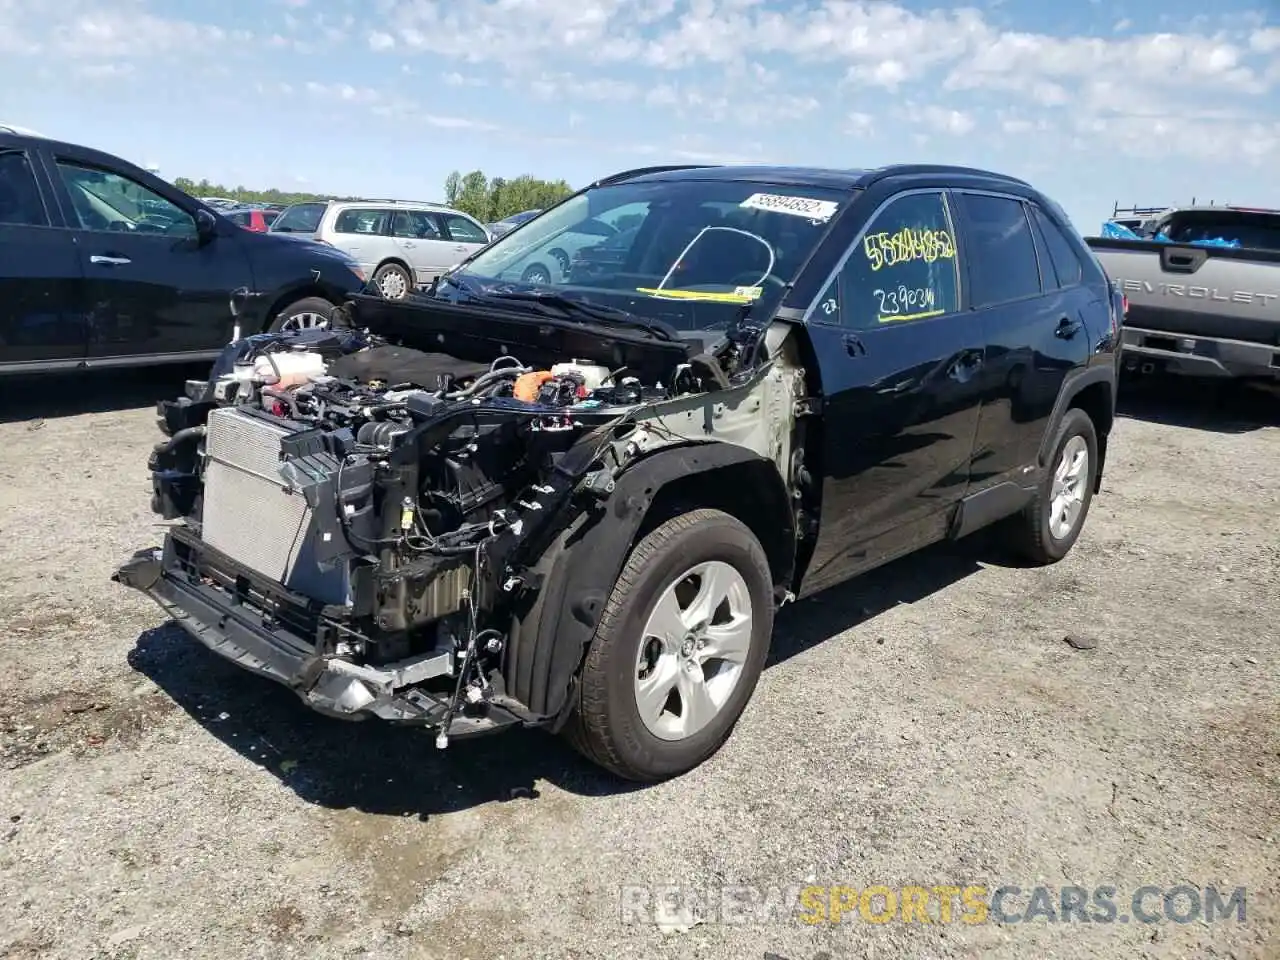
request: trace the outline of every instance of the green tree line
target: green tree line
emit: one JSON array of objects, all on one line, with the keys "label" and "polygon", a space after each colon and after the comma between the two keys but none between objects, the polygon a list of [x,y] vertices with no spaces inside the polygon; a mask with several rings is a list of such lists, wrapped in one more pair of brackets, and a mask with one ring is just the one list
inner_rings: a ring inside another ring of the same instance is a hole
[{"label": "green tree line", "polygon": [[523,211],[533,209],[545,209],[572,193],[573,189],[565,180],[549,181],[536,178],[530,175],[523,175],[510,179],[495,177],[490,179],[479,169],[465,174],[455,171],[447,177],[444,186],[445,202],[451,206],[469,214],[482,222],[493,222]]},{"label": "green tree line", "polygon": [[[572,193],[573,189],[565,180],[547,181],[526,174],[509,179],[500,177],[488,178],[482,171],[476,170],[465,174],[455,170],[446,179],[444,185],[444,202],[475,217],[482,222],[493,222],[525,210],[547,208]],[[198,181],[179,176],[173,182],[177,188],[194,197],[212,196],[224,197],[245,203],[269,203],[283,205],[302,202],[321,202],[329,200],[364,200],[369,198],[274,189],[251,189],[240,185],[230,187],[203,179]]]},{"label": "green tree line", "polygon": [[292,191],[283,191],[275,188],[260,190],[247,188],[243,186],[229,187],[202,179],[198,181],[183,177],[178,177],[172,182],[177,188],[194,197],[223,197],[245,203],[269,203],[283,205],[302,202],[321,202],[329,200],[358,200],[363,198]]}]

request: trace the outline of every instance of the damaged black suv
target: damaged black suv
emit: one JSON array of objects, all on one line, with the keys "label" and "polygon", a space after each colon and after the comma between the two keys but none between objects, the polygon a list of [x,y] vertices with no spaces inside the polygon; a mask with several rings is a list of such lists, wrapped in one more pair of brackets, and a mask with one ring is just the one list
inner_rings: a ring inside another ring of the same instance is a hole
[{"label": "damaged black suv", "polygon": [[1032,562],[1054,563],[1073,547],[1100,481],[1114,414],[1121,299],[1058,206],[1023,181],[969,168],[915,165],[861,171],[703,166],[643,168],[598,181],[510,232],[447,273],[431,291],[396,303],[357,294],[324,330],[254,336],[230,345],[209,376],[159,408],[167,437],[152,454],[153,510],[175,522],[159,547],[138,552],[114,577],[147,595],[213,651],[292,688],[315,710],[355,720],[372,716],[435,730],[437,744],[517,724],[564,732],[583,753],[624,778],[655,781],[692,769],[720,748],[745,708],[767,658],[776,608],[921,547],[999,522]]}]

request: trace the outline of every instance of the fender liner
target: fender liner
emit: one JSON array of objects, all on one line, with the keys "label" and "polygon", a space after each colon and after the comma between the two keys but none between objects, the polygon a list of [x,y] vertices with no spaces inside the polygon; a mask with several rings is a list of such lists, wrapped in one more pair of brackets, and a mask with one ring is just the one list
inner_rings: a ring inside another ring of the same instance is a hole
[{"label": "fender liner", "polygon": [[[1110,360],[1081,367],[1067,374],[1054,405],[1048,424],[1040,443],[1037,461],[1039,467],[1044,468],[1052,454],[1050,446],[1058,425],[1077,396],[1085,389],[1099,383],[1105,383],[1108,387],[1110,419],[1114,423],[1117,400],[1117,369]],[[1100,491],[1106,452],[1106,435],[1099,430],[1099,463],[1095,481],[1095,493]]]},{"label": "fender liner", "polygon": [[748,448],[721,442],[690,442],[656,451],[631,466],[617,477],[615,490],[597,509],[579,514],[530,571],[542,582],[531,604],[514,615],[509,633],[507,657],[503,670],[507,691],[557,731],[569,716],[576,677],[603,610],[652,503],[665,486],[686,476],[752,462],[772,463]]}]

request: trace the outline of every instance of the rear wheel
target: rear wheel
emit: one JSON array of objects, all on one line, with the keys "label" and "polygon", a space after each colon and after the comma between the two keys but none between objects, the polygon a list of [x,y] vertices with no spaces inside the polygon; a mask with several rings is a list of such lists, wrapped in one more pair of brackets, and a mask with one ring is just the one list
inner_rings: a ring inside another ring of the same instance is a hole
[{"label": "rear wheel", "polygon": [[770,567],[758,540],[744,524],[722,511],[701,509],[672,518],[648,535],[632,550],[604,610],[582,670],[578,699],[567,733],[574,746],[587,757],[625,779],[652,782],[686,773],[713,755],[728,738],[754,690],[768,653],[774,610]]},{"label": "rear wheel", "polygon": [[384,299],[393,300],[403,300],[412,290],[412,280],[408,271],[398,264],[391,263],[381,265],[374,274],[373,279],[374,285]]},{"label": "rear wheel", "polygon": [[1098,442],[1094,423],[1082,409],[1073,408],[1068,410],[1059,425],[1048,466],[1031,503],[1010,521],[1013,546],[1029,561],[1040,566],[1054,563],[1066,556],[1078,538],[1088,513],[1096,480],[1098,464]]},{"label": "rear wheel", "polygon": [[269,332],[281,332],[311,329],[327,329],[332,326],[336,308],[333,303],[321,297],[305,297],[288,305],[275,316],[269,327]]}]

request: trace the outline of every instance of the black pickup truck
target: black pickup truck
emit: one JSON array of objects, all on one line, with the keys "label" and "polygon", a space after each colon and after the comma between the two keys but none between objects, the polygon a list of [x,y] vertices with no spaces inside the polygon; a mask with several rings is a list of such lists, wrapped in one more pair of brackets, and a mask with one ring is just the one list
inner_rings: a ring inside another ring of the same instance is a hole
[{"label": "black pickup truck", "polygon": [[[230,346],[210,377],[159,408],[169,436],[152,455],[154,511],[180,523],[117,570],[116,580],[145,594],[217,654],[290,687],[313,709],[353,720],[372,716],[436,730],[438,742],[517,724],[565,732],[584,754],[623,777],[650,781],[687,771],[719,749],[748,703],[768,654],[776,607],[931,544],[998,523],[1032,563],[1055,563],[1073,547],[1100,483],[1114,415],[1121,300],[1059,208],[1022,180],[953,166],[897,166],[868,171],[696,166],[633,170],[595,183],[498,239],[447,274],[432,293],[395,302],[357,295],[335,316],[335,330],[250,339]],[[640,216],[625,248],[593,262],[590,278],[534,285],[520,279],[562,236]]]},{"label": "black pickup truck", "polygon": [[1157,372],[1280,383],[1280,211],[1224,206],[1172,207],[1144,224],[1135,238],[1089,237],[1086,242],[1129,302],[1122,347],[1124,368],[1142,373]]},{"label": "black pickup truck", "polygon": [[335,248],[282,235],[250,232],[152,174],[116,157],[84,147],[0,128],[0,375],[107,366],[132,366],[216,358],[229,342],[252,332],[325,325],[336,306],[365,285],[358,264]]}]

